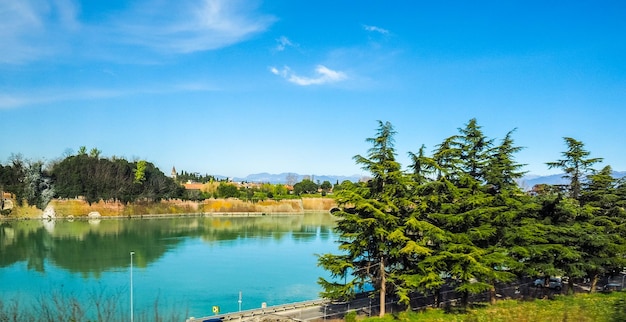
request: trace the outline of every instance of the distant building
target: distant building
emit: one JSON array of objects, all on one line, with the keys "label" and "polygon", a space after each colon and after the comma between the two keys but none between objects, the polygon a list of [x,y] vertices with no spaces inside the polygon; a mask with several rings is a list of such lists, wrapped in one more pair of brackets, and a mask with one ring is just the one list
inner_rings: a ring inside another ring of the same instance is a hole
[{"label": "distant building", "polygon": [[177,178],[177,173],[174,165],[171,172],[171,176],[175,181]]},{"label": "distant building", "polygon": [[184,186],[185,190],[192,190],[201,191],[204,186],[205,185],[201,183],[189,182],[182,185]]}]

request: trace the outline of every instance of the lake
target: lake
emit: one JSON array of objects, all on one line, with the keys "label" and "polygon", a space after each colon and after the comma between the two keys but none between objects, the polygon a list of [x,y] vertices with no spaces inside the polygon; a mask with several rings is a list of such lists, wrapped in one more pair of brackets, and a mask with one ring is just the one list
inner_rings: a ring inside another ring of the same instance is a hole
[{"label": "lake", "polygon": [[104,311],[102,305],[115,309],[118,318],[130,311],[131,256],[132,251],[132,285],[134,313],[137,317],[155,315],[154,308],[158,307],[161,314],[170,314],[181,319],[211,315],[214,306],[218,306],[221,313],[258,308],[264,303],[268,306],[319,298],[320,286],[316,283],[320,275],[328,279],[328,273],[318,267],[316,254],[337,253],[336,234],[332,231],[336,220],[327,212],[301,215],[271,216],[176,217],[172,218],[137,219],[76,220],[72,222],[65,220],[49,221],[33,220],[0,222],[0,298],[5,304],[20,303],[20,307],[39,311],[43,307],[59,305],[59,299],[64,299],[62,305],[72,306],[70,299],[78,301],[88,316]]}]

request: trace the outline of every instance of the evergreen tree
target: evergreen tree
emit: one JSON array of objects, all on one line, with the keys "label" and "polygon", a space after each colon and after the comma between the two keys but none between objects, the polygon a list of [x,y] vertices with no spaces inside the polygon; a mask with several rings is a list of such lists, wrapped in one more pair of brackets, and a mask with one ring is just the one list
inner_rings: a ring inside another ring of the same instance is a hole
[{"label": "evergreen tree", "polygon": [[492,146],[493,140],[487,138],[482,131],[476,119],[472,119],[466,124],[466,128],[459,128],[460,135],[456,136],[452,138],[453,146],[458,150],[459,160],[462,166],[462,170],[471,177],[479,181],[484,181],[485,177],[486,163],[488,162],[490,150]]},{"label": "evergreen tree", "polygon": [[566,174],[562,177],[570,180],[569,187],[570,197],[578,200],[582,187],[583,181],[588,173],[592,171],[592,166],[596,163],[601,162],[603,158],[589,158],[590,152],[584,149],[584,145],[582,142],[569,137],[564,137],[568,150],[562,153],[563,159],[546,163],[549,168],[557,168],[563,170]]},{"label": "evergreen tree", "polygon": [[569,137],[564,137],[568,150],[562,153],[563,159],[546,163],[551,168],[559,168],[565,172],[564,178],[569,179],[568,190],[568,195],[564,196],[557,194],[556,198],[545,203],[542,211],[545,219],[551,224],[556,236],[548,236],[556,244],[564,247],[561,251],[566,254],[559,254],[552,252],[553,256],[562,258],[553,267],[570,277],[569,291],[573,288],[573,278],[585,276],[589,270],[596,271],[594,263],[586,263],[585,261],[594,261],[598,259],[588,252],[597,251],[597,242],[609,242],[608,236],[603,233],[603,228],[593,225],[594,209],[588,206],[581,205],[580,200],[582,190],[589,174],[594,172],[592,165],[602,161],[602,158],[589,158],[590,152],[584,149],[584,143]]},{"label": "evergreen tree", "polygon": [[495,148],[489,158],[487,166],[485,168],[484,178],[489,188],[494,190],[494,193],[500,192],[506,190],[514,190],[517,194],[519,191],[517,181],[523,177],[526,172],[520,170],[526,165],[516,163],[514,159],[514,154],[521,151],[523,147],[515,146],[512,137],[513,131],[509,131],[499,146]]},{"label": "evergreen tree", "polygon": [[612,176],[612,170],[610,166],[606,166],[599,172],[588,176],[589,182],[585,184],[580,198],[582,207],[589,209],[590,215],[585,222],[583,228],[586,228],[579,235],[579,244],[581,248],[584,268],[586,275],[590,277],[592,282],[591,290],[594,290],[600,275],[616,272],[626,265],[625,257],[626,253],[626,211],[618,205],[619,198],[617,191],[618,180]]},{"label": "evergreen tree", "polygon": [[402,261],[407,256],[428,253],[427,249],[409,243],[410,239],[405,234],[405,223],[413,206],[408,196],[408,181],[397,161],[394,146],[395,131],[389,122],[384,123],[380,121],[376,137],[366,139],[373,145],[368,151],[367,157],[359,155],[354,157],[355,161],[372,175],[372,179],[366,183],[347,187],[338,192],[336,199],[340,208],[335,214],[339,218],[336,229],[339,234],[341,255],[327,254],[319,256],[318,265],[331,272],[333,277],[343,279],[347,282],[329,281],[320,277],[319,282],[323,289],[322,296],[329,298],[349,298],[354,296],[356,289],[361,288],[367,283],[372,284],[379,295],[381,318],[385,313],[385,299],[388,291],[399,291],[393,283],[402,281]]},{"label": "evergreen tree", "polygon": [[[464,305],[468,304],[469,295],[489,290],[495,296],[495,282],[511,280],[514,276],[504,269],[513,265],[513,261],[501,242],[508,224],[506,218],[512,214],[507,203],[514,204],[512,196],[519,192],[503,182],[513,182],[517,174],[500,172],[496,175],[496,170],[490,167],[494,166],[503,169],[505,165],[512,169],[521,167],[514,163],[512,153],[519,151],[513,145],[509,134],[502,145],[496,149],[492,149],[492,141],[483,134],[475,119],[471,119],[464,129],[459,129],[460,134],[447,139],[439,146],[446,148],[437,150],[436,155],[446,156],[439,165],[443,173],[455,173],[443,181],[445,189],[440,189],[436,192],[448,196],[438,199],[444,201],[429,216],[435,225],[445,230],[449,235],[449,240],[431,260],[441,263],[458,291],[463,295],[462,300]],[[494,189],[494,184],[488,180],[499,181],[501,188]]]},{"label": "evergreen tree", "polygon": [[413,180],[417,185],[421,185],[433,180],[437,170],[438,169],[436,161],[431,157],[426,156],[425,150],[425,146],[423,144],[419,150],[417,154],[410,152],[408,154],[412,162],[409,167],[412,171],[413,176]]},{"label": "evergreen tree", "polygon": [[456,138],[456,136],[453,136],[446,139],[440,144],[436,148],[432,157],[437,166],[437,178],[445,177],[449,180],[453,180],[457,179],[462,171],[460,167],[461,157],[459,149],[454,147]]},{"label": "evergreen tree", "polygon": [[491,284],[490,295],[491,302],[495,303],[495,283],[513,279],[514,275],[508,273],[519,271],[521,264],[511,256],[510,248],[517,244],[507,242],[507,235],[511,233],[518,233],[520,227],[516,225],[516,221],[524,212],[524,205],[530,201],[517,184],[517,180],[523,176],[524,172],[520,170],[524,165],[515,162],[515,156],[522,148],[514,145],[514,141],[512,137],[513,131],[509,131],[505,136],[500,145],[490,150],[483,170],[484,182],[483,191],[492,196],[489,207],[491,211],[489,220],[494,230],[493,235],[479,243],[481,247],[486,249],[488,254],[485,258],[489,266],[496,268],[489,280]]},{"label": "evergreen tree", "polygon": [[620,212],[619,205],[620,197],[617,191],[619,180],[612,176],[612,170],[611,166],[606,166],[598,172],[588,176],[588,182],[583,185],[583,190],[580,197],[580,200],[583,205],[590,205],[597,208],[598,212],[605,213],[607,212],[616,214]]}]

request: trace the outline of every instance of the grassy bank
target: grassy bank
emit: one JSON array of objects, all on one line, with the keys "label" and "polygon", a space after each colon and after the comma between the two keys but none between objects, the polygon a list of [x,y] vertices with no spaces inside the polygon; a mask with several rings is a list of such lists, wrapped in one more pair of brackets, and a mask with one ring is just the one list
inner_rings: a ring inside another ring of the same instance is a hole
[{"label": "grassy bank", "polygon": [[[557,296],[554,300],[540,299],[529,301],[503,300],[493,305],[470,309],[464,313],[458,313],[448,312],[443,309],[427,309],[421,312],[404,312],[396,314],[389,314],[384,318],[366,318],[362,321],[372,322],[381,321],[415,321],[438,322],[553,322],[557,321],[596,322],[609,322],[626,321],[626,292],[615,292],[608,294],[601,293],[591,294],[578,294],[570,296]],[[357,317],[349,317],[345,320],[362,320]]]},{"label": "grassy bank", "polygon": [[[128,204],[111,201],[102,201],[90,204],[84,200],[78,199],[54,199],[48,205],[54,209],[56,216],[61,218],[71,216],[76,218],[85,217],[91,212],[97,212],[106,217],[121,217],[166,214],[170,215],[183,214],[230,214],[247,213],[270,214],[301,214],[305,212],[319,212],[328,211],[337,204],[332,198],[309,198],[276,200],[270,199],[254,202],[231,198],[229,199],[209,199],[201,201],[169,200],[164,200],[157,202],[136,202]],[[11,214],[5,218],[41,218],[43,211],[31,206],[13,207]]]}]

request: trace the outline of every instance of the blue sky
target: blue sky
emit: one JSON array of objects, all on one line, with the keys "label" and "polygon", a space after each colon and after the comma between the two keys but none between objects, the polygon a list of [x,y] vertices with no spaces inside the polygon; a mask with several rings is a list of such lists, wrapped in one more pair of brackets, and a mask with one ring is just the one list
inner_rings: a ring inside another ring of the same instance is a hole
[{"label": "blue sky", "polygon": [[374,136],[378,120],[391,122],[397,131],[396,146],[400,162],[407,167],[407,152],[416,152],[423,143],[429,152],[475,117],[486,135],[498,141],[515,128],[514,141],[525,149],[515,157],[531,174],[553,174],[544,164],[561,158],[565,136],[582,141],[593,157],[600,157],[615,170],[626,171],[626,107],[626,2],[620,1],[271,1],[205,0],[151,1],[0,0],[0,162],[5,163],[13,152],[28,158],[52,161],[82,146],[101,149],[102,155],[149,160],[168,174],[173,165],[179,170],[237,177],[259,172],[328,175],[363,174],[351,157],[367,153],[366,138]]}]

